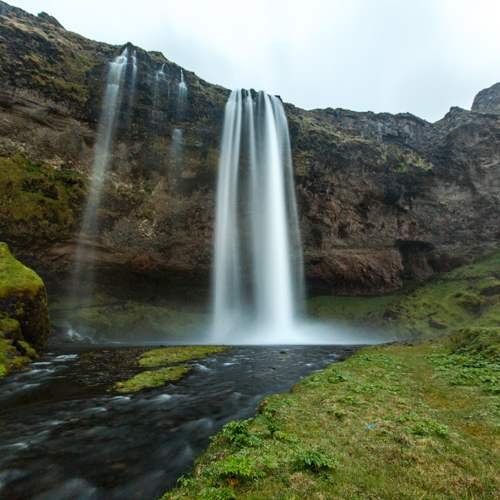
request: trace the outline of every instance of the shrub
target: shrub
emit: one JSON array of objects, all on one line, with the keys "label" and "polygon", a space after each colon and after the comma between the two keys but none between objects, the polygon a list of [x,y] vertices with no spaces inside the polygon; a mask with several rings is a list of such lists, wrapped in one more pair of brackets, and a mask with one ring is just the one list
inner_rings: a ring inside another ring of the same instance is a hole
[{"label": "shrub", "polygon": [[216,477],[224,479],[228,478],[240,480],[240,481],[255,480],[264,477],[265,475],[263,471],[258,469],[256,460],[246,455],[231,455],[222,461],[217,463],[213,472]]},{"label": "shrub", "polygon": [[294,457],[293,463],[295,469],[301,471],[311,471],[315,473],[328,470],[332,470],[336,468],[338,464],[335,458],[320,450],[300,450]]},{"label": "shrub", "polygon": [[260,444],[260,438],[254,434],[251,433],[249,429],[249,420],[238,420],[227,423],[223,428],[221,434],[223,438],[239,448],[257,446]]}]

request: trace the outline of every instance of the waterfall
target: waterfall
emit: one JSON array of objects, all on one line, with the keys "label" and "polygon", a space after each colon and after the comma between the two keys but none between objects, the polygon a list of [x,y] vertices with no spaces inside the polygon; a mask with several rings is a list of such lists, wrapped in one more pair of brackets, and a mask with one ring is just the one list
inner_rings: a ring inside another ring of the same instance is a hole
[{"label": "waterfall", "polygon": [[132,69],[130,81],[129,98],[128,104],[129,110],[129,114],[133,107],[135,96],[136,85],[137,75],[137,55],[136,50],[134,50],[131,57],[132,65]]},{"label": "waterfall", "polygon": [[165,63],[163,63],[160,69],[156,70],[154,77],[153,96],[152,118],[153,122],[159,122],[163,119],[162,102],[161,94],[166,84],[168,94],[168,83],[165,72]]},{"label": "waterfall", "polygon": [[174,128],[172,132],[170,150],[170,157],[171,163],[176,175],[178,174],[182,162],[183,136],[183,130],[179,128]]},{"label": "waterfall", "polygon": [[[87,242],[98,234],[98,223],[97,212],[101,202],[102,192],[109,164],[113,138],[123,95],[123,87],[128,60],[128,48],[125,48],[122,53],[109,64],[106,87],[102,103],[102,108],[98,128],[92,167],[90,187],[82,219],[71,282],[71,292],[74,299],[88,296],[91,289],[93,277],[92,263],[94,256],[93,245]],[[89,265],[85,273],[85,284],[82,283],[83,274],[83,266],[86,262]]]},{"label": "waterfall", "polygon": [[180,78],[178,86],[178,91],[177,110],[178,118],[183,118],[183,116],[187,100],[188,88],[184,78],[184,74],[182,68],[180,71]]},{"label": "waterfall", "polygon": [[256,94],[236,89],[231,94],[226,105],[219,165],[216,201],[216,218],[214,248],[215,255],[213,289],[214,305],[213,336],[215,340],[228,342],[241,341],[241,330],[254,329],[265,341],[280,342],[289,340],[303,301],[303,266],[287,119],[280,99],[261,92]]}]

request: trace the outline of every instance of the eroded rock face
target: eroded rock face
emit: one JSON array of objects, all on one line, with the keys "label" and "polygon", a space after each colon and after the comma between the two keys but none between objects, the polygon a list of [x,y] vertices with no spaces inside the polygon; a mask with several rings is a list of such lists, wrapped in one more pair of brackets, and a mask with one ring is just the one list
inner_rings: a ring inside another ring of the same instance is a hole
[{"label": "eroded rock face", "polygon": [[475,98],[471,109],[476,112],[485,113],[500,114],[500,83],[496,83],[490,87],[479,92]]},{"label": "eroded rock face", "polygon": [[[471,111],[454,108],[434,125],[409,114],[363,113],[332,109],[304,111],[289,104],[285,106],[290,128],[307,277],[310,287],[338,293],[382,293],[400,288],[405,280],[423,279],[497,246],[500,238],[500,115],[480,113],[479,94]],[[180,68],[157,53],[136,48],[138,64],[137,87],[132,100],[129,68],[110,172],[99,214],[101,239],[86,242],[97,249],[93,253],[101,269],[122,276],[125,272],[171,283],[189,280],[208,286],[212,256],[215,187],[220,136],[227,90],[199,79],[194,73],[183,70],[189,91],[186,109],[180,114],[176,102]],[[32,16],[0,2],[0,77],[5,84],[0,94],[0,190],[12,189],[13,175],[23,178],[20,188],[29,202],[38,203],[27,195],[43,186],[39,207],[43,216],[31,237],[18,229],[34,220],[16,206],[15,197],[0,199],[0,233],[24,259],[48,278],[63,276],[70,269],[90,169],[107,63],[124,49],[86,39],[63,28],[46,15]],[[166,79],[158,100],[154,99],[155,73],[164,64]],[[182,129],[183,143],[181,156],[174,156],[173,130]],[[63,206],[65,218],[49,215],[49,228],[42,223],[51,206]],[[34,169],[49,180],[30,182]],[[16,156],[16,172],[8,167]]]}]

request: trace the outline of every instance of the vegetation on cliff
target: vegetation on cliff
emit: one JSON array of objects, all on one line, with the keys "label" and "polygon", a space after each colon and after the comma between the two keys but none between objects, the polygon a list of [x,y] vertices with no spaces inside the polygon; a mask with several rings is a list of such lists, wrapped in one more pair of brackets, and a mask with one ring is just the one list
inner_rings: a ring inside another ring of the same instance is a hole
[{"label": "vegetation on cliff", "polygon": [[43,163],[33,163],[20,154],[12,156],[0,156],[0,219],[0,233],[11,242],[21,241],[39,245],[44,242],[64,239],[73,236],[75,230],[76,214],[84,195],[84,184],[78,173],[65,169],[59,169]]},{"label": "vegetation on cliff", "polygon": [[5,243],[0,243],[0,377],[4,376],[13,369],[20,368],[37,356],[34,348],[44,348],[50,330],[48,314],[46,293],[44,283],[36,273],[16,260]]}]

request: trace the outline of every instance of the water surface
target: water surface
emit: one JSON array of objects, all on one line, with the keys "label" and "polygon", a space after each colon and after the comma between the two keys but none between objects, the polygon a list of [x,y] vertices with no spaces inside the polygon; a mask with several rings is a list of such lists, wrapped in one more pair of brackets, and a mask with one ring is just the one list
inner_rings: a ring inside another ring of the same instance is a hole
[{"label": "water surface", "polygon": [[197,455],[207,447],[209,437],[230,420],[252,416],[261,400],[268,394],[287,390],[302,377],[350,354],[355,348],[328,346],[241,346],[196,363],[194,371],[179,383],[129,396],[118,396],[107,391],[114,381],[134,375],[133,362],[124,363],[124,359],[134,360],[138,352],[133,349],[103,349],[93,352],[54,352],[33,365],[33,370],[12,375],[0,384],[0,498],[13,499],[154,499],[174,484],[180,475],[189,471]]}]

